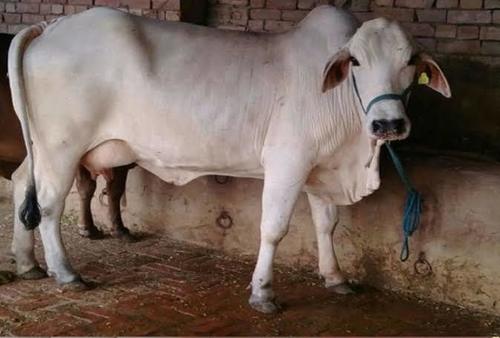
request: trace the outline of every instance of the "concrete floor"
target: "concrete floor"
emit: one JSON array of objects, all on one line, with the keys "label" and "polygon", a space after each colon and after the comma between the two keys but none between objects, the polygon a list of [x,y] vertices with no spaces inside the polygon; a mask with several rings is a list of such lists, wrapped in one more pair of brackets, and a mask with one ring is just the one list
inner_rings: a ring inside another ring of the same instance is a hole
[{"label": "concrete floor", "polygon": [[[40,281],[17,281],[0,287],[0,335],[134,335],[391,335],[498,335],[500,331],[500,319],[476,314],[441,304],[432,304],[416,299],[410,299],[391,293],[365,288],[357,295],[341,296],[327,293],[313,273],[277,266],[275,290],[285,310],[276,315],[261,315],[254,312],[247,306],[248,291],[247,287],[254,263],[253,259],[242,257],[227,257],[216,252],[176,242],[160,236],[146,236],[140,242],[129,244],[113,239],[92,241],[78,237],[74,227],[65,226],[63,233],[74,265],[86,279],[96,282],[95,289],[79,293],[59,290],[53,279],[48,278]],[[8,248],[11,236],[10,226],[0,225],[0,248]],[[0,260],[0,269],[15,269],[5,254]]]}]

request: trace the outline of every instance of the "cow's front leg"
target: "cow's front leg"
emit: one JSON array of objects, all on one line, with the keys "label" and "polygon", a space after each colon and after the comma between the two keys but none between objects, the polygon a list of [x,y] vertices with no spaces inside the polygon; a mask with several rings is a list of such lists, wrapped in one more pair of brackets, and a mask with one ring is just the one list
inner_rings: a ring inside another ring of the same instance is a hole
[{"label": "cow's front leg", "polygon": [[271,313],[275,312],[279,309],[274,301],[274,294],[272,289],[273,275],[273,261],[278,244],[287,233],[289,221],[296,201],[306,179],[309,169],[303,164],[288,163],[284,161],[275,166],[277,158],[273,158],[273,165],[266,167],[262,201],[261,236],[260,247],[257,262],[252,279],[252,293],[248,303],[256,310],[265,313]]},{"label": "cow's front leg", "polygon": [[338,211],[335,205],[326,201],[315,195],[308,193],[308,198],[311,208],[312,216],[316,231],[318,247],[319,273],[324,278],[326,287],[335,292],[341,294],[346,294],[353,293],[353,291],[347,282],[340,269],[334,248],[333,239],[333,234],[338,222]]}]

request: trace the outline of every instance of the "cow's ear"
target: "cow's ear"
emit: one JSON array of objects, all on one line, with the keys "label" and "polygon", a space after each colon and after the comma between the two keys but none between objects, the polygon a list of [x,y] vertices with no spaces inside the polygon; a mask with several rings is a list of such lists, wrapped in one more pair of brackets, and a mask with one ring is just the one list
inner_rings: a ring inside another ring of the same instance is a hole
[{"label": "cow's ear", "polygon": [[427,54],[422,52],[418,55],[416,63],[416,75],[419,80],[419,84],[424,84],[436,91],[440,93],[447,98],[451,98],[451,91],[447,80],[441,69],[437,63]]},{"label": "cow's ear", "polygon": [[347,49],[342,49],[334,55],[327,63],[324,69],[323,76],[323,80],[322,91],[323,93],[330,89],[334,88],[344,80],[345,80],[348,74],[349,70],[349,66],[351,55]]}]

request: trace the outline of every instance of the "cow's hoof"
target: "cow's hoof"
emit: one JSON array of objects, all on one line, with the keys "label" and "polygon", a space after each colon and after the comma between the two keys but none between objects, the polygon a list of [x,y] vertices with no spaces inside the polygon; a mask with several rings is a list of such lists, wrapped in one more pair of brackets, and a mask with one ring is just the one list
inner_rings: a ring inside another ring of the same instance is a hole
[{"label": "cow's hoof", "polygon": [[342,295],[355,294],[356,292],[352,287],[350,283],[346,282],[343,282],[332,286],[328,286],[327,289],[334,293]]},{"label": "cow's hoof", "polygon": [[80,292],[90,290],[94,288],[95,286],[93,283],[87,282],[80,278],[82,277],[78,277],[78,278],[71,282],[59,284],[59,290],[62,292],[72,291],[73,292]]},{"label": "cow's hoof", "polygon": [[13,272],[7,271],[0,271],[0,285],[7,284],[15,280],[16,276]]},{"label": "cow's hoof", "polygon": [[262,313],[266,314],[270,314],[277,313],[281,309],[280,307],[275,301],[271,300],[264,300],[260,299],[257,297],[251,296],[249,300],[249,305],[255,310]]},{"label": "cow's hoof", "polygon": [[18,277],[25,280],[37,280],[42,279],[48,277],[48,276],[45,270],[38,266],[36,266],[31,269],[21,274],[18,274]]},{"label": "cow's hoof", "polygon": [[79,228],[78,232],[80,236],[93,240],[101,239],[104,238],[104,235],[99,229],[95,228],[89,228],[91,229],[83,228]]}]

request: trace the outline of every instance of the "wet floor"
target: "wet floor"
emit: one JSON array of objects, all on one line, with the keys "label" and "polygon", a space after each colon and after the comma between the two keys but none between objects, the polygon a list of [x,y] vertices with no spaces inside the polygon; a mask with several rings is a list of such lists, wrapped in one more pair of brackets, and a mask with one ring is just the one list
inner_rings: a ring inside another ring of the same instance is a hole
[{"label": "wet floor", "polygon": [[[87,280],[95,281],[95,289],[84,292],[62,292],[51,278],[38,281],[17,281],[0,287],[0,334],[7,335],[266,335],[500,335],[500,319],[468,312],[451,306],[431,303],[365,287],[356,295],[342,296],[329,293],[313,273],[278,266],[276,270],[275,290],[284,310],[276,315],[263,315],[253,312],[246,303],[250,292],[247,288],[255,260],[247,257],[229,257],[216,252],[173,241],[165,237],[148,235],[139,243],[124,243],[111,238],[95,241],[80,239],[73,226],[65,226],[63,232],[73,264]],[[0,225],[0,247],[8,248],[11,236],[10,227]],[[15,269],[7,256],[1,256],[0,269]],[[41,258],[40,247],[36,249]]]}]

